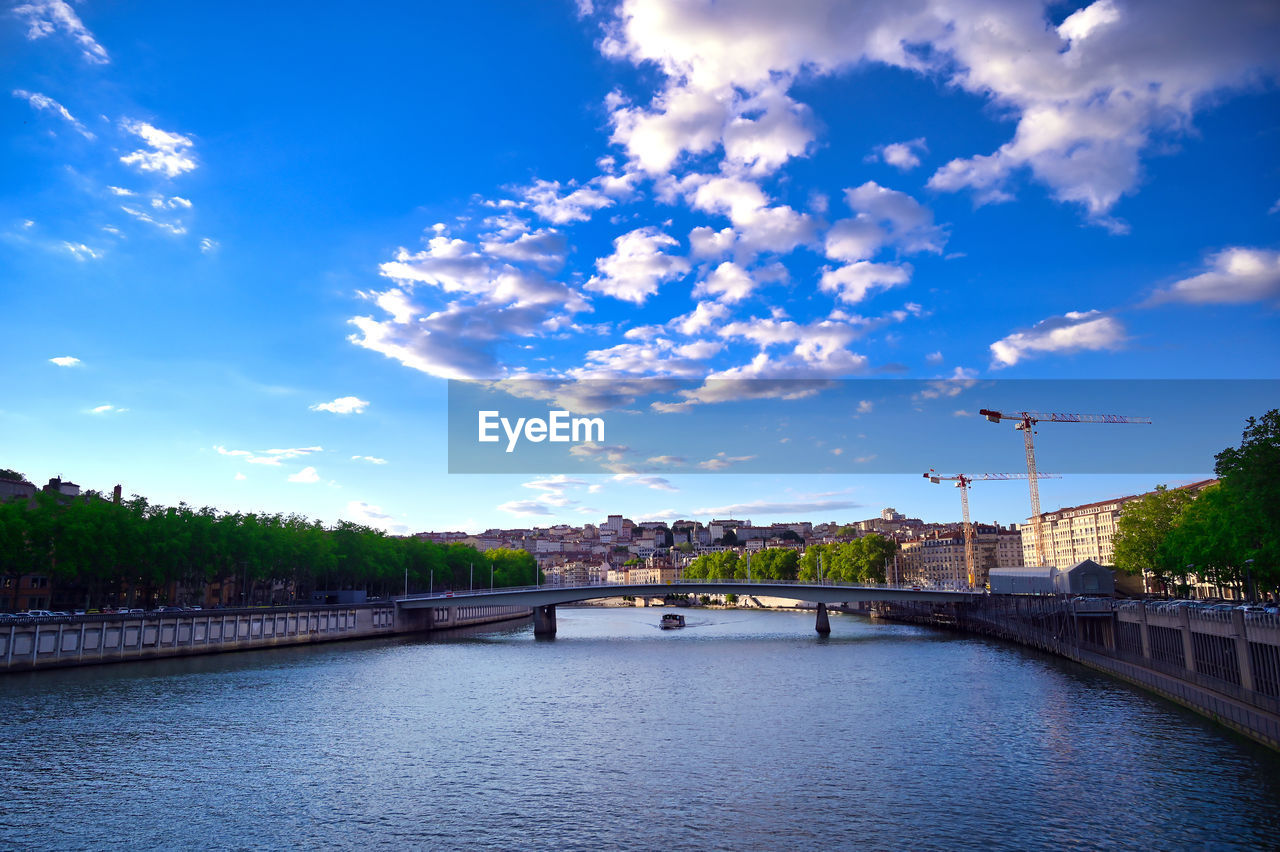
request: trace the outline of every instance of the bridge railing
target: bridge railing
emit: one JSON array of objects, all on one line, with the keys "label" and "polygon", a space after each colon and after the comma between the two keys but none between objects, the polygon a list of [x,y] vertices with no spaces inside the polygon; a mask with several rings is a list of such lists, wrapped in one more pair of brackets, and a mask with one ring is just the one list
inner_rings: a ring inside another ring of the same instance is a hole
[{"label": "bridge railing", "polygon": [[816,582],[804,582],[797,580],[730,578],[686,578],[669,582],[657,583],[631,583],[603,581],[571,585],[544,584],[443,591],[396,596],[395,600],[412,600],[458,598],[514,592],[610,588],[649,588],[657,592],[668,591],[663,594],[676,594],[669,590],[676,586],[692,584],[714,584],[719,583],[756,586],[766,589],[772,586],[827,588],[846,588],[852,590],[943,592],[968,595],[985,593],[978,589],[953,589],[922,585],[901,586],[884,583],[860,583],[856,584],[840,583],[827,579]]}]

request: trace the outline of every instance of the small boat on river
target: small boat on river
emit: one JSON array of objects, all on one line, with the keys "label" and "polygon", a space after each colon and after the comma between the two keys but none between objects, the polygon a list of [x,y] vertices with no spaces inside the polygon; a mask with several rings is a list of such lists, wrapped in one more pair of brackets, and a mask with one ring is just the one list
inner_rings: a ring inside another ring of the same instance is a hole
[{"label": "small boat on river", "polygon": [[661,629],[678,629],[685,627],[685,618],[682,614],[668,613],[662,616],[660,623]]}]

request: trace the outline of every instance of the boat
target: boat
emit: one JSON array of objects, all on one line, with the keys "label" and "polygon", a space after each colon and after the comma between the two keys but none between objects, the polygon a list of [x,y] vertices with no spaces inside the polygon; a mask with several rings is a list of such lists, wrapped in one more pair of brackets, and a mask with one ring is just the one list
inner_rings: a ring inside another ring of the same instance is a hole
[{"label": "boat", "polygon": [[685,627],[685,618],[682,614],[668,613],[662,616],[660,626],[663,629],[678,629]]}]

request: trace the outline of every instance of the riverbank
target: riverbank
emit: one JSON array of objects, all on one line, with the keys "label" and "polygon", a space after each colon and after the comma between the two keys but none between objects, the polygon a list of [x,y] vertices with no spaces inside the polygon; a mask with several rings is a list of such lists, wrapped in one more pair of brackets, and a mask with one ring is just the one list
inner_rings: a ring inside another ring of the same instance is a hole
[{"label": "riverbank", "polygon": [[877,605],[873,614],[886,620],[926,625],[1001,639],[1059,656],[1121,680],[1176,703],[1276,751],[1280,751],[1280,690],[1274,663],[1280,656],[1280,630],[1268,619],[1246,624],[1243,612],[1200,620],[1184,609],[1171,613],[1136,602],[1095,601],[1025,596],[991,596],[977,604],[940,607],[897,603]]}]

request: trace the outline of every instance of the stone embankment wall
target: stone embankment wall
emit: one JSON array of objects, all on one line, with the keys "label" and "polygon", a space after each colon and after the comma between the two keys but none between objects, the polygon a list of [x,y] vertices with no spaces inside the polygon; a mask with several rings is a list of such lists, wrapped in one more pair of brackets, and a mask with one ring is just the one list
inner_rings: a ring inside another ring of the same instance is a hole
[{"label": "stone embankment wall", "polygon": [[435,617],[405,618],[392,602],[356,605],[289,607],[233,610],[212,610],[130,615],[93,615],[66,617],[18,618],[0,624],[0,672],[96,664],[233,651],[408,634],[491,623],[529,616],[531,611],[522,607],[460,606],[425,611]]},{"label": "stone embankment wall", "polygon": [[1272,614],[1219,611],[1153,602],[1061,598],[1052,596],[991,595],[974,604],[946,605],[879,604],[877,614],[885,618],[924,623],[999,637],[1062,656],[1161,695],[1280,751],[1280,618]]}]

